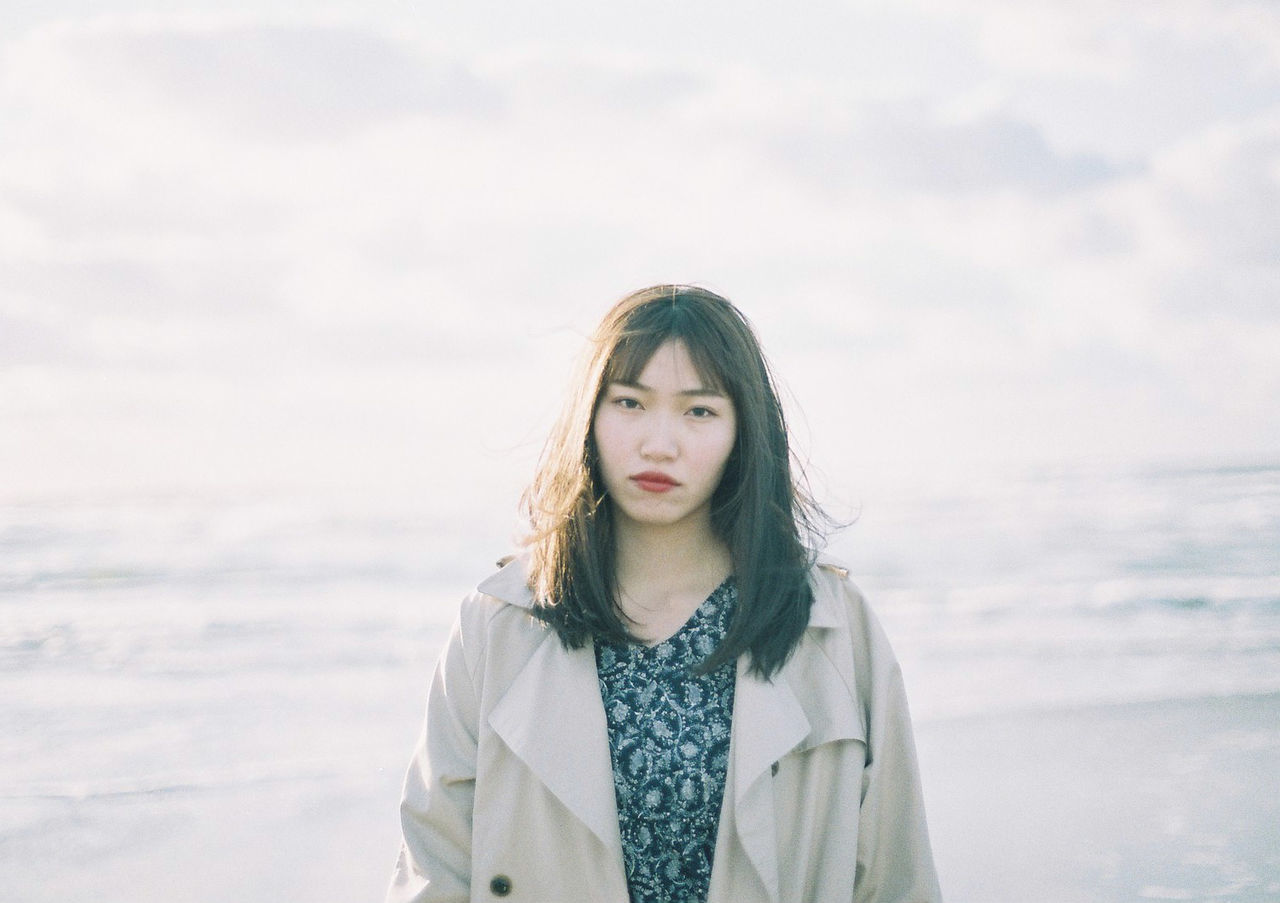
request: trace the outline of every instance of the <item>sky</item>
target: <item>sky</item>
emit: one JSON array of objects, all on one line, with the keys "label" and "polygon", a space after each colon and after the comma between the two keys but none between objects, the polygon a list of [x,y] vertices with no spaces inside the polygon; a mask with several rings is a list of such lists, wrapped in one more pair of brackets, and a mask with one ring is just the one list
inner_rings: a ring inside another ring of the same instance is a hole
[{"label": "sky", "polygon": [[617,297],[652,282],[697,282],[731,297],[754,322],[787,394],[799,447],[823,486],[856,498],[881,481],[918,482],[979,467],[1074,466],[1098,462],[1277,461],[1280,453],[1280,10],[1272,2],[814,2],[797,7],[737,2],[344,3],[52,0],[0,12],[0,501],[128,493],[354,490],[511,507],[556,412],[582,339]]}]

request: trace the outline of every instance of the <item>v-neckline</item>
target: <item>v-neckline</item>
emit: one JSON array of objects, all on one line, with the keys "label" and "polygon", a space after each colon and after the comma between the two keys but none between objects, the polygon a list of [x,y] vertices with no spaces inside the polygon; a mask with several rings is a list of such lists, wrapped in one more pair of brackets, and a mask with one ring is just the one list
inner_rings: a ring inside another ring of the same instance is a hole
[{"label": "v-neckline", "polygon": [[709,602],[720,594],[732,580],[732,574],[730,574],[707,595],[681,624],[669,635],[652,643],[640,642],[633,644],[645,654],[649,654],[664,644],[671,642],[692,629],[697,624],[706,618],[705,611]]}]

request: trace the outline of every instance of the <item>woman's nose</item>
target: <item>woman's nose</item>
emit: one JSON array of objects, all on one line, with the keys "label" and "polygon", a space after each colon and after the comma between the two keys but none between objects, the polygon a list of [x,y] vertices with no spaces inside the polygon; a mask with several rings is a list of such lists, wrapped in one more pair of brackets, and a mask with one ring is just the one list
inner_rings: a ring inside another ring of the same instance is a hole
[{"label": "woman's nose", "polygon": [[675,458],[678,453],[678,444],[674,435],[674,429],[667,417],[657,416],[650,421],[649,427],[642,439],[640,451],[643,458],[658,460],[666,460]]}]

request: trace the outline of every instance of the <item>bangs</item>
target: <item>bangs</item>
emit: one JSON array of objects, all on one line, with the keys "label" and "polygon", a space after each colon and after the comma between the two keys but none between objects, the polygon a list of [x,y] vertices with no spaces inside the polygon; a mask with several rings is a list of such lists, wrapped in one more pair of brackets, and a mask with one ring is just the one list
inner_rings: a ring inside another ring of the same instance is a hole
[{"label": "bangs", "polygon": [[678,341],[686,348],[703,387],[732,398],[731,387],[719,362],[725,359],[725,342],[706,328],[699,329],[677,310],[665,318],[667,323],[643,324],[633,323],[621,336],[603,371],[600,389],[601,393],[610,383],[639,384],[641,374],[657,350],[668,341]]}]

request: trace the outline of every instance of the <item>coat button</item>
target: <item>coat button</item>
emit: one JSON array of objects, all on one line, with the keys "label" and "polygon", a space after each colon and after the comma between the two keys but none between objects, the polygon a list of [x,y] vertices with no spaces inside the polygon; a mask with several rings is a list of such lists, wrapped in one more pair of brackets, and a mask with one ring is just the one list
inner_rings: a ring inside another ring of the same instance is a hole
[{"label": "coat button", "polygon": [[502,897],[509,895],[512,889],[512,883],[510,878],[504,875],[495,875],[490,882],[490,890],[495,896]]}]

